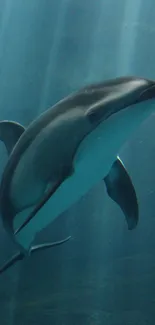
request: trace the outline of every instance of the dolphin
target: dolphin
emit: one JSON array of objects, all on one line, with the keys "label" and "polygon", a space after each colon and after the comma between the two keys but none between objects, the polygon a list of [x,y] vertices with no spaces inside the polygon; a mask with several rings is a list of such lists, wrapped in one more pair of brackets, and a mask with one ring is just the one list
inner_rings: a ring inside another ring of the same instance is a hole
[{"label": "dolphin", "polygon": [[119,205],[124,214],[129,230],[133,229],[137,226],[139,217],[137,196],[131,179],[123,163],[118,154],[123,145],[128,141],[137,129],[155,110],[155,81],[137,77],[128,76],[117,78],[86,86],[63,99],[42,114],[26,128],[18,123],[11,121],[0,121],[0,139],[5,144],[9,157],[3,173],[0,188],[0,212],[4,227],[21,252],[11,259],[11,264],[30,254],[32,250],[32,243],[37,233],[44,228],[61,214],[68,209],[98,183],[103,179],[109,197]]}]

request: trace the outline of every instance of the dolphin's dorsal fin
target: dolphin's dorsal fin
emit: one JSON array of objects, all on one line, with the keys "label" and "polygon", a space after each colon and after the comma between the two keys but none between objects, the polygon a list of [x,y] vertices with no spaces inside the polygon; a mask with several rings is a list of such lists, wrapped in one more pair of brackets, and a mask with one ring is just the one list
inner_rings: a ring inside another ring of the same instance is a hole
[{"label": "dolphin's dorsal fin", "polygon": [[132,230],[133,229],[137,226],[138,220],[138,203],[135,190],[129,175],[126,170],[120,158],[118,156],[117,159],[113,164],[109,173],[104,179],[109,197],[119,205],[123,212],[125,216],[128,225],[128,229]]},{"label": "dolphin's dorsal fin", "polygon": [[3,141],[7,150],[8,154],[10,154],[13,148],[18,140],[25,130],[25,128],[20,124],[16,122],[4,120],[5,121],[0,121],[0,140]]}]

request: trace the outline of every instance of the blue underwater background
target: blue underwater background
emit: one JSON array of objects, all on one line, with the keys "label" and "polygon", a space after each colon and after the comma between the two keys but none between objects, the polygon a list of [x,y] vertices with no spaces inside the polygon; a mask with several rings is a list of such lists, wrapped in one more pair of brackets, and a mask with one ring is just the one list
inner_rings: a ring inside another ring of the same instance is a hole
[{"label": "blue underwater background", "polygon": [[[74,206],[60,217],[37,236],[36,243],[58,240],[71,234],[72,240],[62,246],[38,253],[14,266],[0,277],[0,325],[155,325],[155,129],[155,115],[152,115],[122,149],[119,153],[133,181],[139,201],[140,219],[137,229],[129,232],[123,215],[119,208],[107,195],[103,181],[99,184]],[[17,121],[26,126],[41,113],[71,92],[89,83],[125,75],[135,75],[155,79],[155,0],[45,0],[0,0],[0,120],[7,119]],[[4,230],[1,222],[0,241],[0,259],[1,265],[17,250]],[[4,144],[0,143],[0,173],[2,174],[7,158]]]}]

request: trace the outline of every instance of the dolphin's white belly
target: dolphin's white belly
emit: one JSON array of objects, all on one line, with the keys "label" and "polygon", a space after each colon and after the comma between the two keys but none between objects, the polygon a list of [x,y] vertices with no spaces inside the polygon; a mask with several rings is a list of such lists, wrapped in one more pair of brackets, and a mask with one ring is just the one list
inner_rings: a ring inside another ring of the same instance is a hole
[{"label": "dolphin's white belly", "polygon": [[[41,231],[44,228],[62,213],[70,207],[76,202],[107,175],[113,162],[114,162],[119,151],[123,145],[137,128],[150,114],[154,109],[154,105],[145,103],[143,104],[135,105],[135,107],[124,110],[114,115],[99,125],[81,144],[75,158],[74,163],[75,171],[71,177],[65,180],[46,204],[23,230],[15,236],[18,242],[26,249],[28,249],[32,242],[37,232]],[[21,225],[21,215],[15,219],[14,229],[19,225],[19,219]],[[23,221],[28,215],[27,211],[23,217]]]}]

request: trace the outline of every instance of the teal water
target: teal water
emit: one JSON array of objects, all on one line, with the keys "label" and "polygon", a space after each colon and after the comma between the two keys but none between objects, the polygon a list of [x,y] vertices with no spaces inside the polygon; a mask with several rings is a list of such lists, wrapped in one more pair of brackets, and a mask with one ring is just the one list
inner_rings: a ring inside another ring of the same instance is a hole
[{"label": "teal water", "polygon": [[[68,211],[63,214],[37,236],[36,243],[58,240],[72,234],[72,240],[63,246],[39,253],[19,263],[0,277],[0,313],[2,325],[107,325],[155,325],[155,219],[154,215],[155,181],[154,163],[155,157],[154,127],[155,119],[152,115],[128,143],[120,150],[119,154],[132,178],[138,196],[140,213],[140,221],[136,231],[128,232],[123,215],[120,210],[107,196],[103,182],[96,184],[93,189]],[[154,21],[155,5],[153,0],[142,2],[142,0],[97,0],[62,0],[46,1],[38,0],[26,1],[0,0],[0,119],[16,120],[26,126],[41,113],[66,95],[88,83],[107,79],[122,75],[135,75],[155,79],[155,25]],[[0,247],[0,262],[2,263],[17,250],[1,225]],[[1,162],[0,174],[2,174],[7,158],[4,146],[0,144]],[[47,205],[42,215],[46,212]]]}]

